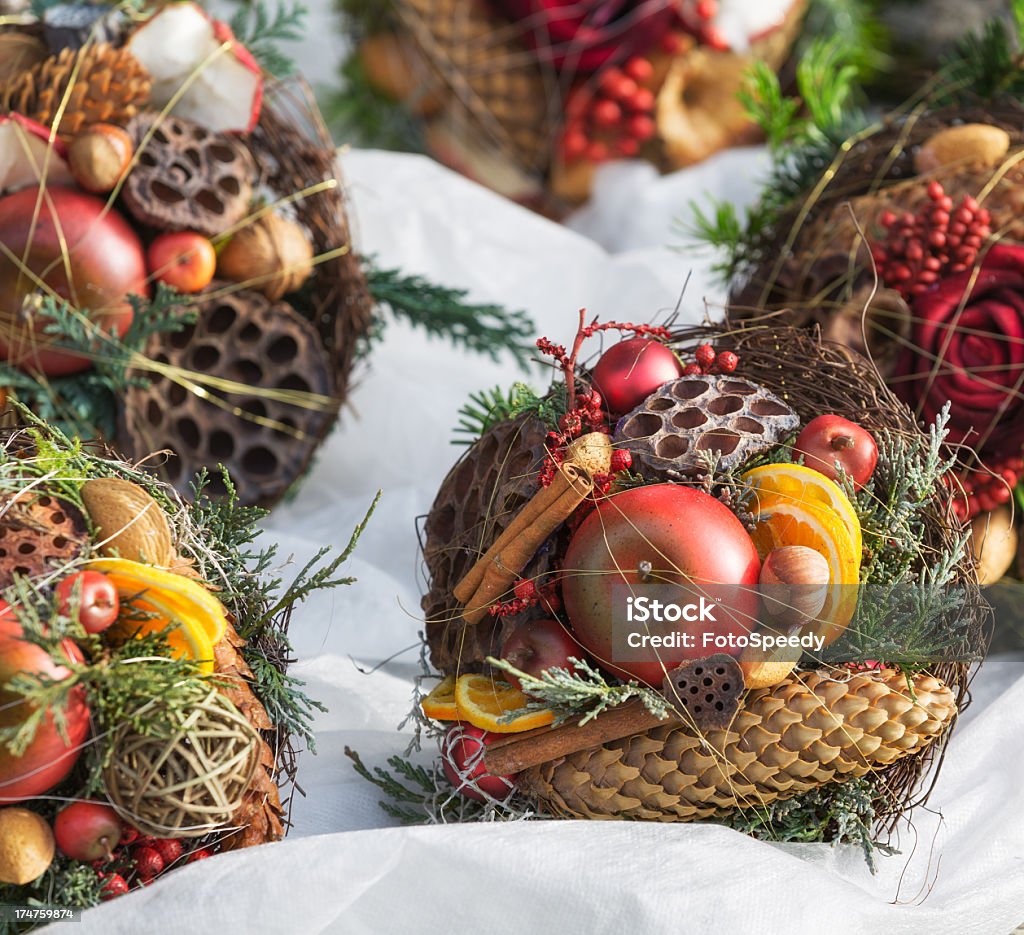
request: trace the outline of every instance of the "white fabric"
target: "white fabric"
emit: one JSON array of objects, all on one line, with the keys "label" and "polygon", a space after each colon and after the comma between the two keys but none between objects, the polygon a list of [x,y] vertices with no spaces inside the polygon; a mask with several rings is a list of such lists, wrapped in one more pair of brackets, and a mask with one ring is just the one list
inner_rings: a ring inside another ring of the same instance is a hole
[{"label": "white fabric", "polygon": [[[991,662],[975,682],[975,701],[956,732],[929,808],[917,810],[899,837],[900,855],[880,859],[881,871],[872,878],[858,851],[814,845],[772,846],[715,826],[556,822],[399,829],[377,806],[377,790],[355,775],[342,750],[348,744],[370,764],[380,764],[406,742],[394,729],[407,711],[417,652],[413,648],[371,676],[358,671],[416,642],[421,588],[414,517],[425,512],[458,450],[449,444],[457,410],[469,392],[521,378],[514,366],[467,356],[393,324],[353,398],[354,409],[329,442],[296,500],[280,508],[267,524],[268,534],[300,563],[323,543],[341,546],[379,486],[386,493],[350,567],[359,584],[313,600],[295,615],[293,634],[300,662],[294,669],[331,710],[317,720],[318,757],[304,756],[299,779],[308,796],[295,804],[295,827],[287,842],[204,861],[84,915],[84,925],[66,925],[68,933],[161,932],[215,933],[510,932],[814,932],[961,933],[1005,934],[1024,919],[1024,717],[1024,682],[1020,662]],[[704,265],[670,247],[682,241],[671,223],[704,188],[747,199],[764,156],[752,151],[729,154],[695,171],[660,181],[639,168],[609,167],[621,189],[572,221],[620,249],[632,242],[642,247],[612,256],[574,231],[543,221],[419,157],[355,151],[343,156],[362,247],[381,263],[472,289],[473,296],[531,310],[540,332],[562,342],[571,338],[580,305],[603,318],[646,320],[674,307],[688,272],[693,274],[679,312],[690,321],[704,314],[703,298],[721,301]]]}]

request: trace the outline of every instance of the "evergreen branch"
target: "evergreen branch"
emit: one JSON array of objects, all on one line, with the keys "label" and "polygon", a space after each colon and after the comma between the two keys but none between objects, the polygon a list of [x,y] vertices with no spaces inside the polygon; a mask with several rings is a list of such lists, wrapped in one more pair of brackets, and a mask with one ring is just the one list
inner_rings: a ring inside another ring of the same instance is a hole
[{"label": "evergreen branch", "polygon": [[1002,95],[1019,96],[1024,93],[1024,60],[1020,51],[1024,45],[1024,0],[1012,0],[1011,6],[1013,29],[999,17],[988,21],[980,32],[972,32],[963,37],[952,54],[945,60],[943,69],[948,85],[937,97],[938,103],[965,103],[976,99],[991,100]]},{"label": "evergreen branch", "polygon": [[266,72],[279,77],[291,74],[295,69],[295,63],[278,48],[279,42],[300,41],[305,37],[305,22],[309,12],[307,7],[297,0],[289,4],[286,0],[279,0],[272,15],[265,0],[245,0],[244,4],[230,20],[231,30]]},{"label": "evergreen branch", "polygon": [[498,386],[471,394],[469,401],[459,409],[459,421],[452,444],[461,445],[471,445],[493,426],[516,419],[528,414],[533,415],[540,419],[552,430],[557,429],[558,420],[566,411],[566,390],[564,384],[557,384],[549,394],[541,396],[524,383],[517,382],[506,393]]},{"label": "evergreen branch", "polygon": [[380,269],[367,260],[365,268],[370,292],[377,302],[388,307],[396,318],[403,319],[434,337],[447,337],[455,346],[483,354],[497,362],[502,352],[508,352],[525,371],[535,347],[531,339],[536,329],[526,312],[507,310],[496,304],[473,304],[466,301],[467,291],[434,285],[420,276],[407,276],[396,270]]},{"label": "evergreen branch", "polygon": [[[543,671],[539,677],[521,671],[505,660],[488,657],[486,661],[490,665],[516,677],[520,681],[521,690],[533,699],[523,710],[554,710],[556,725],[576,718],[579,727],[610,708],[616,707],[634,698],[639,698],[650,713],[662,719],[669,718],[670,704],[662,695],[650,688],[633,681],[617,685],[610,685],[601,673],[584,660],[569,657],[572,671],[557,666]],[[508,720],[523,712],[518,711],[508,714]]]}]

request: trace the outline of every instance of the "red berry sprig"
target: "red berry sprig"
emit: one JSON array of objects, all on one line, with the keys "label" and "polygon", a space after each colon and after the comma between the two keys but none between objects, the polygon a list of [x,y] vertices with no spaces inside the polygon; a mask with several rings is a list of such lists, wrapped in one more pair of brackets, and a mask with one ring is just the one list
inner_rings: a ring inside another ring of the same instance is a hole
[{"label": "red berry sprig", "polygon": [[946,274],[964,272],[972,267],[984,242],[991,234],[989,213],[972,196],[965,196],[955,208],[952,201],[938,181],[932,181],[927,187],[928,201],[914,214],[885,211],[878,220],[887,231],[886,241],[871,248],[881,281],[908,299],[929,289]]},{"label": "red berry sprig", "polygon": [[598,164],[615,157],[632,157],[638,154],[642,145],[656,134],[654,117],[656,98],[653,90],[644,84],[653,78],[654,68],[649,59],[637,56],[627,61],[622,68],[614,67],[604,71],[596,88],[588,85],[581,87],[570,96],[566,109],[567,121],[562,140],[562,152],[567,163],[585,159]]},{"label": "red berry sprig", "polygon": [[127,882],[121,874],[114,872],[108,872],[98,871],[98,877],[102,882],[102,886],[100,892],[101,899],[106,901],[128,893],[129,887]]},{"label": "red berry sprig", "polygon": [[552,614],[556,613],[562,608],[561,600],[557,592],[557,583],[553,581],[539,587],[530,579],[520,579],[513,587],[514,598],[510,601],[493,605],[488,610],[491,616],[498,617],[507,617],[519,614],[532,607],[543,604],[546,611]]},{"label": "red berry sprig", "polygon": [[979,513],[991,511],[1010,500],[1013,490],[1024,478],[1024,456],[1009,456],[991,465],[991,472],[967,471],[958,475],[955,481],[951,481],[956,491],[953,501],[953,510],[958,519],[963,522],[974,519]]},{"label": "red berry sprig", "polygon": [[695,352],[695,361],[686,365],[683,369],[683,376],[691,376],[708,375],[714,372],[727,374],[735,372],[739,364],[739,358],[737,354],[731,351],[724,351],[718,352],[711,344],[705,343],[698,346]]}]

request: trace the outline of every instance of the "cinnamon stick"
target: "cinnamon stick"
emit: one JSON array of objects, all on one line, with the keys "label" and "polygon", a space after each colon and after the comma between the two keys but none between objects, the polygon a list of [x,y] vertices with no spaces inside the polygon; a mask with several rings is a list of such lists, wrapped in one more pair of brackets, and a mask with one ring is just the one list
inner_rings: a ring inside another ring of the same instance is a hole
[{"label": "cinnamon stick", "polygon": [[474,625],[484,618],[488,610],[509,588],[544,542],[593,491],[593,480],[586,470],[573,463],[563,463],[550,485],[540,490],[521,510],[502,534],[453,589],[454,597],[464,604],[463,619],[468,625]]},{"label": "cinnamon stick", "polygon": [[494,740],[485,750],[484,767],[491,775],[510,775],[540,764],[644,731],[656,726],[673,723],[677,718],[672,714],[668,719],[662,719],[648,711],[641,700],[637,699],[606,711],[581,726],[574,722],[568,722],[557,727],[545,728],[521,734],[514,734]]}]

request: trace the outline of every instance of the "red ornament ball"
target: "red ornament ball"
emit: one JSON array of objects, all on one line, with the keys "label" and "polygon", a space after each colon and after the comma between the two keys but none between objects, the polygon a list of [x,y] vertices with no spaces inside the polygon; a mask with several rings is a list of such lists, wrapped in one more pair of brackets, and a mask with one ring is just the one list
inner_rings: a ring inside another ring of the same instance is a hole
[{"label": "red ornament ball", "polygon": [[664,384],[678,378],[682,372],[682,368],[675,354],[664,344],[656,340],[638,337],[623,341],[613,346],[600,357],[592,372],[592,382],[602,395],[608,410],[613,416],[621,416],[633,409]]},{"label": "red ornament ball", "polygon": [[480,801],[496,800],[503,801],[509,798],[515,789],[514,776],[495,776],[486,772],[483,760],[485,748],[494,739],[501,736],[470,725],[456,724],[450,728],[441,740],[442,767],[446,776],[460,796]]}]

